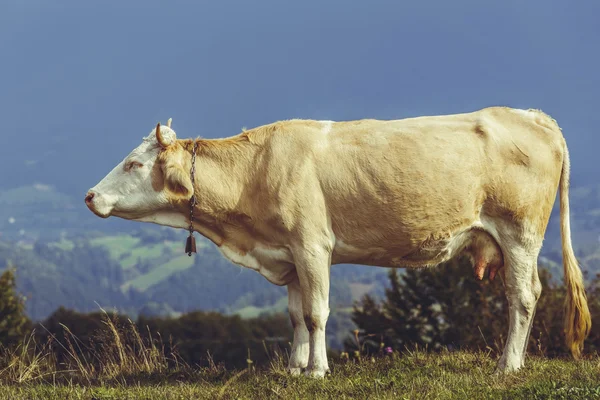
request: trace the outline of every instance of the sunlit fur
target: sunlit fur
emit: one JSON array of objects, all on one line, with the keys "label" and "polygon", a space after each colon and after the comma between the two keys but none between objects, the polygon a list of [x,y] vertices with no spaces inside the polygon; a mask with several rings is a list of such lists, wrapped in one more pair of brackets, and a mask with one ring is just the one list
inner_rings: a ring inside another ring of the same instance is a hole
[{"label": "sunlit fur", "polygon": [[[568,291],[565,320],[566,338],[574,357],[578,357],[591,324],[581,273],[574,256],[570,238],[568,194],[569,162],[567,146],[556,121],[540,111],[492,107],[470,113],[412,118],[392,121],[364,120],[339,122],[303,120],[281,121],[252,129],[225,139],[177,140],[174,130],[162,125],[92,190],[87,205],[97,214],[184,228],[189,224],[189,197],[194,193],[197,199],[194,223],[195,229],[217,245],[229,260],[255,270],[275,285],[288,285],[290,316],[295,329],[289,371],[321,377],[329,370],[325,344],[325,327],[329,313],[329,270],[333,264],[347,263],[409,268],[435,265],[461,254],[471,255],[477,277],[502,275],[510,310],[507,342],[497,367],[500,372],[514,371],[522,367],[535,308],[542,289],[537,270],[537,260],[557,192],[560,196],[560,207],[565,276]],[[197,145],[195,182],[190,177],[192,148]],[[132,161],[144,165],[126,170],[123,163]]]}]

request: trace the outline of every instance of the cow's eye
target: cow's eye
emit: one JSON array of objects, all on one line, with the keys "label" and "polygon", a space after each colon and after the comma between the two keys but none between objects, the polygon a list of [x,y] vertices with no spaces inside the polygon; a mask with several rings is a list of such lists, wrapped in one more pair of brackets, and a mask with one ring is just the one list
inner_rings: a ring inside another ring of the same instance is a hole
[{"label": "cow's eye", "polygon": [[135,161],[130,161],[132,162],[128,162],[125,166],[125,171],[129,171],[133,169],[139,168],[143,166],[144,165],[140,163]]}]

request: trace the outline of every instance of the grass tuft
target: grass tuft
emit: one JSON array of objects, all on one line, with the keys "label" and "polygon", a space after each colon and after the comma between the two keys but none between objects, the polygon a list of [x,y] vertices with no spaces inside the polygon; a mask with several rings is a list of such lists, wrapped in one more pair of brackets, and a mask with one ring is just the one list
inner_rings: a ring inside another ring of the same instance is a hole
[{"label": "grass tuft", "polygon": [[[493,375],[497,360],[490,352],[443,351],[434,353],[416,347],[397,352],[382,351],[376,356],[341,356],[330,360],[331,374],[321,380],[289,375],[286,370],[288,353],[264,348],[270,358],[270,364],[262,367],[254,365],[251,353],[247,357],[247,368],[240,370],[228,370],[214,363],[208,353],[208,368],[196,368],[184,363],[175,351],[167,354],[161,337],[154,337],[149,333],[145,339],[130,320],[121,327],[109,313],[104,312],[104,328],[96,344],[84,344],[64,325],[64,342],[54,337],[42,345],[35,343],[33,333],[15,349],[3,349],[0,358],[0,398],[21,399],[37,398],[60,399],[67,398],[90,399],[142,398],[255,399],[300,399],[307,398],[330,399],[368,398],[387,399],[437,398],[478,399],[513,398],[518,399],[547,398],[567,399],[582,398],[600,398],[600,366],[596,357],[575,361],[568,359],[547,359],[535,354],[527,358],[526,365],[520,372],[506,375]],[[52,349],[60,345],[66,355],[59,361]]]}]

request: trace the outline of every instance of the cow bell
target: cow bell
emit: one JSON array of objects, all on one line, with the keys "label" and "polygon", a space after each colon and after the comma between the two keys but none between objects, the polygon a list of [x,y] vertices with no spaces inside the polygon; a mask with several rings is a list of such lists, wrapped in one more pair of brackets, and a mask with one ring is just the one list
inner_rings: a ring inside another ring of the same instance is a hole
[{"label": "cow bell", "polygon": [[195,238],[192,233],[190,235],[187,239],[186,243],[185,252],[190,256],[192,255],[192,251],[194,253],[196,253],[196,243]]}]

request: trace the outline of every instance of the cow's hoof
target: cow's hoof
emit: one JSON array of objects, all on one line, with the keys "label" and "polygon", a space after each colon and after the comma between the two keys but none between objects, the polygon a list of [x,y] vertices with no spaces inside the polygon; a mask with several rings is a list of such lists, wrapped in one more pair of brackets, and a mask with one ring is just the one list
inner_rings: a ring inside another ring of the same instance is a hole
[{"label": "cow's hoof", "polygon": [[293,376],[297,376],[301,375],[303,368],[299,367],[289,367],[288,370],[289,374]]},{"label": "cow's hoof", "polygon": [[327,368],[320,369],[314,368],[316,369],[308,369],[304,372],[305,376],[313,378],[324,378],[326,374],[330,373],[330,370]]},{"label": "cow's hoof", "polygon": [[520,366],[514,366],[501,363],[497,366],[492,375],[497,376],[505,375],[508,374],[519,371],[520,370]]}]

